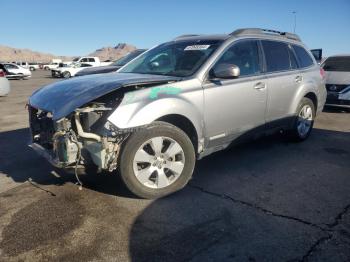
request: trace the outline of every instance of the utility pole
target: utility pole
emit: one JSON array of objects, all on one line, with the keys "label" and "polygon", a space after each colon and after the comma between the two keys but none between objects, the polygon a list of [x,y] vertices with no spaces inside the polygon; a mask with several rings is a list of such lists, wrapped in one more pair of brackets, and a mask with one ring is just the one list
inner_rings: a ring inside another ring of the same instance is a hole
[{"label": "utility pole", "polygon": [[297,12],[295,11],[292,12],[294,16],[294,22],[293,33],[297,32],[296,31],[296,21],[297,17],[296,16]]}]

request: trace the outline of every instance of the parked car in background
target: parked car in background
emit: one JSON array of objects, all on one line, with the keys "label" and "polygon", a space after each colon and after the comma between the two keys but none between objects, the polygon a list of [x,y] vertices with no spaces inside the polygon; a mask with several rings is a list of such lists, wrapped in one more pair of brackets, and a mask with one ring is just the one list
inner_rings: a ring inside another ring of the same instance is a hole
[{"label": "parked car in background", "polygon": [[12,79],[26,79],[30,78],[32,74],[30,70],[27,68],[22,67],[13,63],[2,63],[2,64],[6,69],[8,73],[6,76],[7,78]]},{"label": "parked car in background", "polygon": [[49,70],[53,69],[58,68],[60,63],[62,63],[62,60],[60,59],[52,59],[52,61],[48,64],[41,65],[43,66],[41,67],[45,70]]},{"label": "parked car in background", "polygon": [[10,84],[7,78],[6,77],[6,71],[2,66],[0,63],[0,96],[7,96],[9,94],[10,90]]},{"label": "parked car in background", "polygon": [[324,75],[310,52],[296,34],[260,29],[239,29],[227,35],[200,35],[182,36],[147,51],[120,69],[117,74],[102,74],[53,83],[36,91],[29,99],[29,117],[33,143],[32,147],[56,166],[67,169],[82,166],[94,166],[96,170],[114,171],[118,168],[122,180],[133,193],[143,198],[158,198],[174,192],[184,187],[191,178],[196,160],[227,147],[231,144],[242,139],[284,130],[293,141],[305,141],[312,131],[315,116],[322,111],[326,98]]},{"label": "parked car in background", "polygon": [[73,58],[73,63],[90,64],[92,66],[106,66],[111,64],[113,62],[101,62],[99,58],[98,57],[94,57],[84,56],[82,57],[78,57],[74,59]]},{"label": "parked car in background", "polygon": [[325,72],[326,78],[327,98],[326,105],[333,106],[350,108],[350,54],[346,55],[338,55],[327,57],[321,66]]},{"label": "parked car in background", "polygon": [[39,63],[31,62],[29,62],[28,65],[28,67],[30,71],[34,71],[40,68],[39,65]]},{"label": "parked car in background", "polygon": [[138,56],[146,51],[145,49],[138,49],[117,60],[113,62],[108,66],[104,66],[89,68],[84,69],[77,73],[76,76],[81,76],[86,75],[97,74],[115,72],[123,66]]},{"label": "parked car in background", "polygon": [[83,63],[77,63],[75,62],[71,64],[72,65],[56,68],[57,69],[52,69],[51,72],[52,77],[65,78],[67,78],[74,77],[77,73],[85,68],[89,67],[93,67],[92,66],[91,64]]},{"label": "parked car in background", "polygon": [[16,62],[16,64],[22,67],[27,68],[31,71],[35,71],[35,70],[39,69],[39,64],[34,62]]}]

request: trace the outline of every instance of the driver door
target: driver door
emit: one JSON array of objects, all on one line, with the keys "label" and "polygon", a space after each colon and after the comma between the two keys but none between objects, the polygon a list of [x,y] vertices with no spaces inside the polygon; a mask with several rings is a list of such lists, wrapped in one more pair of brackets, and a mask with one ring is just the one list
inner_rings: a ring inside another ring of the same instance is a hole
[{"label": "driver door", "polygon": [[234,79],[218,79],[210,73],[208,79],[203,85],[204,93],[204,115],[207,147],[213,147],[223,145],[252,130],[264,129],[267,98],[267,82],[265,76],[261,74],[262,70],[262,62],[258,42],[255,40],[243,40],[234,43],[228,48],[214,65],[211,71],[212,73],[214,67],[220,64],[232,64],[240,67],[240,75]]}]

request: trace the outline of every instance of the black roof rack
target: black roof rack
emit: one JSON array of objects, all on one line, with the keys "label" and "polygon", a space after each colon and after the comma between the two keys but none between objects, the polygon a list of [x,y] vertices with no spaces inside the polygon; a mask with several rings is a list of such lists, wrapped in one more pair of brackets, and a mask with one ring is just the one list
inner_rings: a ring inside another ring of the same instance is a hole
[{"label": "black roof rack", "polygon": [[238,29],[228,35],[236,36],[249,35],[253,34],[256,35],[262,34],[260,35],[274,35],[279,36],[298,41],[301,41],[300,37],[297,35],[292,33],[286,32],[282,32],[274,30],[257,28],[244,28],[242,29]]}]

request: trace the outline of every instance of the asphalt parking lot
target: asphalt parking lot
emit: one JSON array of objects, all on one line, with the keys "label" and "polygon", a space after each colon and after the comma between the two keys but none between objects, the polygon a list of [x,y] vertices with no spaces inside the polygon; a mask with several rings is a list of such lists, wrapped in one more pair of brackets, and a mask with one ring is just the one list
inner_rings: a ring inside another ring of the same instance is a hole
[{"label": "asphalt parking lot", "polygon": [[55,170],[44,160],[27,147],[28,137],[28,124],[25,104],[29,95],[40,86],[54,81],[46,71],[35,71],[31,80],[11,80],[12,91],[8,97],[0,99],[0,260],[5,261],[216,261],[350,261],[350,113],[328,109],[318,117],[311,137],[305,143],[289,143],[280,134],[241,145],[198,161],[194,176],[189,185],[180,192],[163,199],[151,201],[138,199],[131,195],[121,184],[117,174],[111,175],[104,174],[82,177],[84,188],[80,191],[75,184],[74,176]]}]

